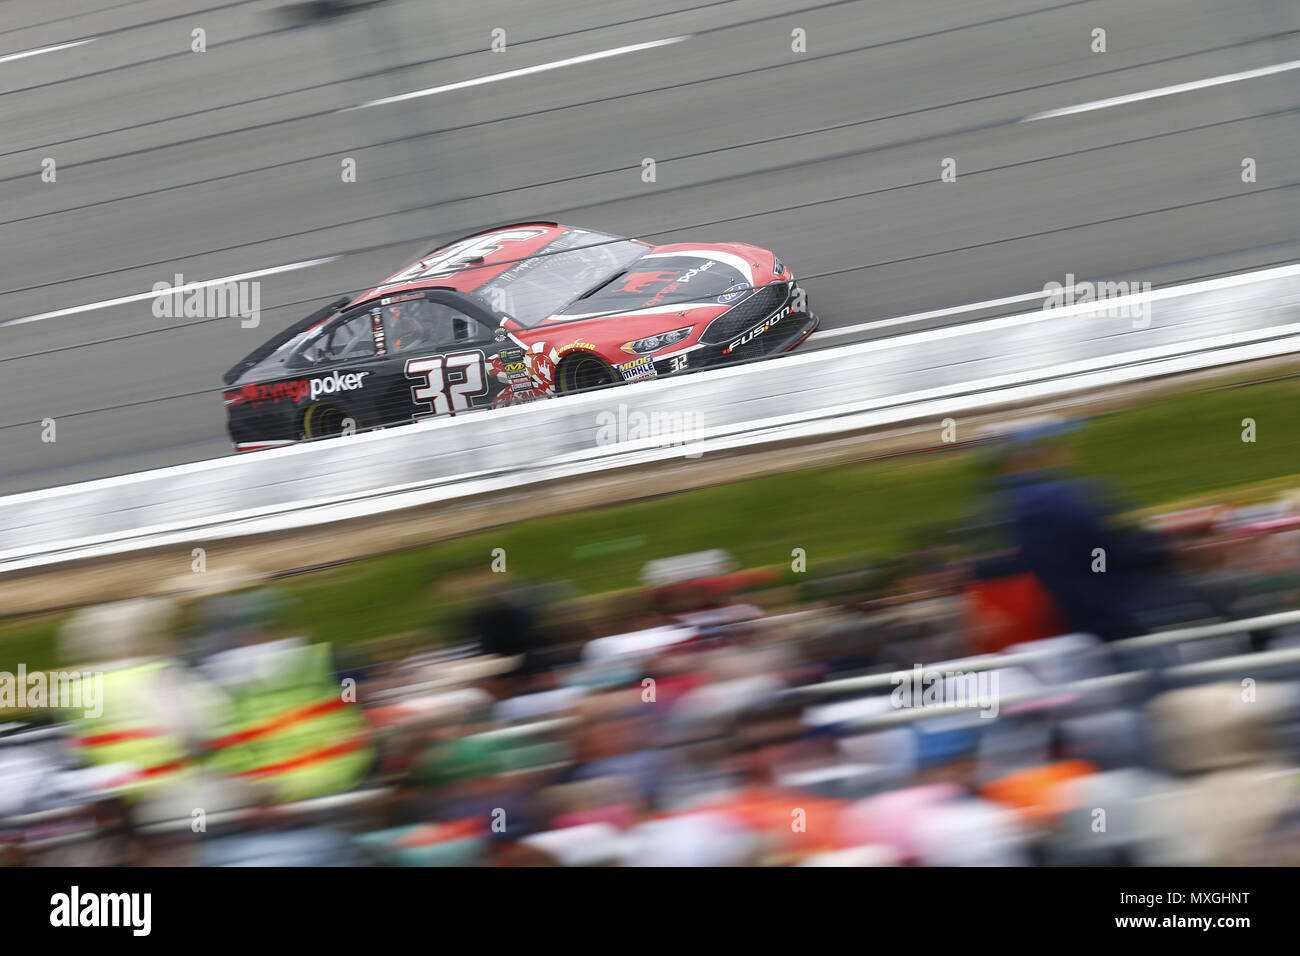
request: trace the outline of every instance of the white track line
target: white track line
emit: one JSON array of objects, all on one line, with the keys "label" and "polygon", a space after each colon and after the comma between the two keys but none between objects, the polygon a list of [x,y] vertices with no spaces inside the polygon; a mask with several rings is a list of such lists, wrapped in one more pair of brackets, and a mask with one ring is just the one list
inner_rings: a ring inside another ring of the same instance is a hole
[{"label": "white track line", "polygon": [[692,33],[653,41],[615,48],[528,67],[383,98],[338,110],[342,112],[390,104],[416,98],[423,97],[562,68],[579,64],[678,43],[691,38]]},{"label": "white track line", "polygon": [[25,58],[77,47],[93,42],[96,38],[89,38],[71,42],[4,55],[0,55],[0,63],[4,63]]},{"label": "white track line", "polygon": [[1140,101],[1276,74],[1300,68],[1300,59],[1270,66],[1232,74],[1228,74],[1111,98],[1087,102],[1073,106],[1041,112],[1022,118],[1019,122],[1023,123],[1087,112]]},{"label": "white track line", "polygon": [[0,322],[0,328],[23,324],[156,298],[161,294],[172,295],[197,289],[308,268],[334,261],[337,255],[323,258],[303,261],[251,272],[186,284],[182,286],[171,288],[165,293],[151,291],[13,319]]}]

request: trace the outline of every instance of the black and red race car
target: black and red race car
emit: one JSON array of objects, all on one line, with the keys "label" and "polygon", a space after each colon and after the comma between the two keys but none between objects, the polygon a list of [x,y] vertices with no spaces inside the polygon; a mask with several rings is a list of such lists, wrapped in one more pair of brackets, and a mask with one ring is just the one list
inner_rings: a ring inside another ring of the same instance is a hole
[{"label": "black and red race car", "polygon": [[795,348],[819,325],[792,273],[772,252],[742,243],[682,243],[661,246],[550,222],[525,222],[480,232],[440,247],[356,298],[336,301],[277,335],[234,366],[224,377],[229,432],[237,450],[249,450],[406,423],[437,415],[520,402],[772,356]]}]

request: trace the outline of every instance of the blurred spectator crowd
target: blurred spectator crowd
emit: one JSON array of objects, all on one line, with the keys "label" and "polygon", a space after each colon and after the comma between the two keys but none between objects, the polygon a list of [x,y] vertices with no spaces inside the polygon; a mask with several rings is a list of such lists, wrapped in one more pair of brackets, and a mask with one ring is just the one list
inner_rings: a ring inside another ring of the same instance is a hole
[{"label": "blurred spectator crowd", "polygon": [[[1048,539],[1089,545],[1091,516],[1041,488],[1006,512],[1029,523],[1003,550],[924,549],[882,564],[845,559],[797,573],[739,570],[723,551],[653,563],[640,590],[577,599],[543,583],[505,580],[484,590],[458,644],[435,646],[421,633],[333,648],[275,633],[276,588],[262,581],[82,610],[67,625],[62,654],[70,665],[138,674],[128,717],[104,690],[112,732],[88,732],[79,720],[10,722],[0,738],[0,858],[12,865],[1027,865],[1300,864],[1300,614],[1300,521],[1293,502],[1248,508],[1204,508],[1150,517],[1136,538],[1106,527],[1113,568],[1140,552],[1118,633],[1080,631],[1075,615],[1115,595],[1086,593],[1041,568]],[[950,674],[997,674],[997,712],[931,704],[895,689],[917,664]],[[92,747],[132,748],[148,738],[155,750],[120,749],[106,762]],[[1029,520],[1048,501],[1050,534]]]}]

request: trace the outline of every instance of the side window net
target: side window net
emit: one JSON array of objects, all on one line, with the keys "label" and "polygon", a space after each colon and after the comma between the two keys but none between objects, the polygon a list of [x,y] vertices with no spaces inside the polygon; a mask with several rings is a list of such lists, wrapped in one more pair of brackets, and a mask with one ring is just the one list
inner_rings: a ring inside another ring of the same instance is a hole
[{"label": "side window net", "polygon": [[301,353],[302,358],[307,364],[312,364],[358,358],[375,354],[374,340],[370,332],[370,319],[368,313],[361,313],[336,325],[308,344]]},{"label": "side window net", "polygon": [[395,353],[426,352],[451,349],[461,344],[485,339],[489,334],[481,324],[451,305],[426,299],[414,299],[384,307],[383,320],[391,350]]}]

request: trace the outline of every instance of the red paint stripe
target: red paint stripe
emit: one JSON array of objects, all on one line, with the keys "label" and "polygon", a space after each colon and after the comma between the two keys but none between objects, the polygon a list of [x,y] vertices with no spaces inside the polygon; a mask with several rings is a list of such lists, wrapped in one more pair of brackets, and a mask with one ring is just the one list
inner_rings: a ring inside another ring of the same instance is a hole
[{"label": "red paint stripe", "polygon": [[335,711],[348,705],[341,697],[292,709],[281,714],[260,725],[210,741],[207,745],[209,749],[218,750],[261,738],[292,725]]},{"label": "red paint stripe", "polygon": [[236,776],[257,778],[282,773],[324,761],[356,751],[367,744],[369,736],[360,736],[355,739],[304,753],[284,761],[240,772]]},{"label": "red paint stripe", "polygon": [[153,766],[140,770],[139,775],[146,778],[168,773],[179,771],[190,765],[190,761],[184,758],[172,762]]},{"label": "red paint stripe", "polygon": [[106,746],[125,742],[150,739],[164,735],[161,731],[149,729],[136,729],[93,735],[88,735],[75,738],[76,745],[83,747],[89,747]]},{"label": "red paint stripe", "polygon": [[106,784],[105,789],[115,789],[137,783],[147,779],[165,774],[182,770],[190,766],[191,761],[187,759],[183,759],[133,771],[120,777],[115,777]]}]

